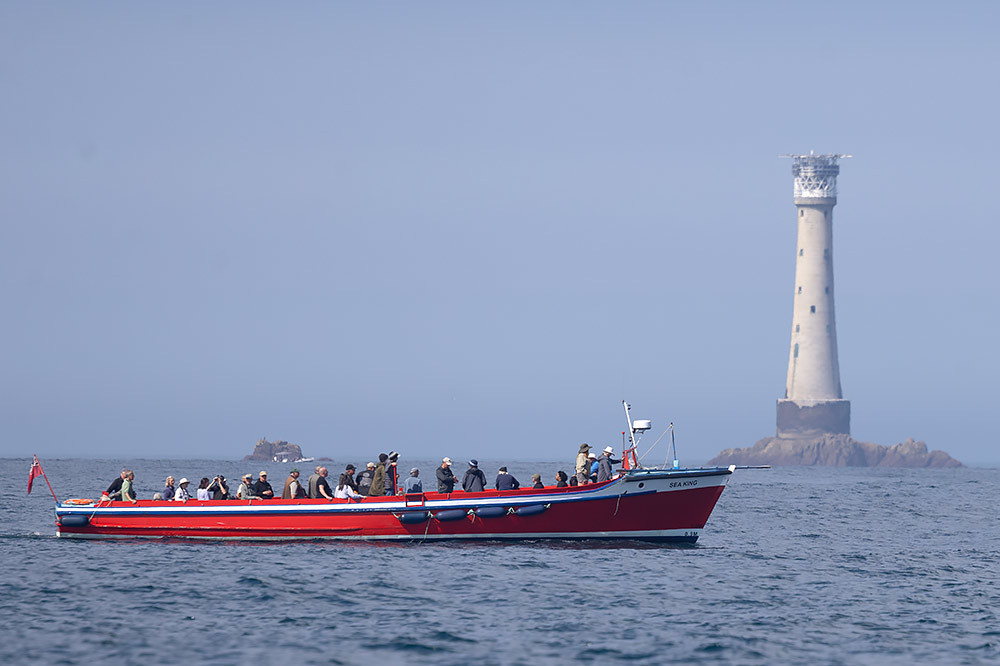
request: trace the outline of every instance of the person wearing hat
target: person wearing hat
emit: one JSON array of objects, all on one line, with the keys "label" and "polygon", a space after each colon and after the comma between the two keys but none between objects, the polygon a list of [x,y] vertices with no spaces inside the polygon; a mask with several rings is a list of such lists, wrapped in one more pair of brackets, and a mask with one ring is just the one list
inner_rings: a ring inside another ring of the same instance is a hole
[{"label": "person wearing hat", "polygon": [[265,500],[272,499],[274,498],[274,493],[272,487],[267,480],[267,472],[263,469],[259,474],[259,480],[254,483],[253,491],[255,495]]},{"label": "person wearing hat", "polygon": [[187,478],[181,478],[173,498],[174,501],[182,501],[186,502],[191,498],[187,488],[190,482]]},{"label": "person wearing hat", "polygon": [[419,478],[419,469],[415,467],[410,469],[410,475],[404,482],[404,493],[422,493],[422,482]]},{"label": "person wearing hat", "polygon": [[370,495],[370,487],[373,480],[376,466],[374,462],[368,462],[365,469],[356,476],[357,491],[363,495]]},{"label": "person wearing hat", "polygon": [[378,458],[379,460],[375,468],[373,479],[369,491],[369,495],[374,496],[381,496],[386,494],[386,468],[388,465],[388,455],[384,453],[380,453]]},{"label": "person wearing hat", "polygon": [[306,497],[306,490],[299,481],[300,471],[296,468],[292,468],[284,485],[281,499],[298,499]]},{"label": "person wearing hat", "polygon": [[519,489],[520,485],[518,480],[513,475],[509,474],[506,465],[499,468],[495,483],[495,488],[500,491],[515,490]]},{"label": "person wearing hat", "polygon": [[601,456],[597,460],[598,464],[597,481],[598,483],[612,479],[613,474],[612,465],[621,463],[621,460],[612,457],[614,450],[612,446],[607,446],[603,451]]},{"label": "person wearing hat", "polygon": [[598,466],[597,456],[593,453],[588,453],[588,461],[590,464],[589,472],[590,470],[590,483],[596,483],[597,479]]},{"label": "person wearing hat", "polygon": [[397,465],[399,453],[391,450],[388,456],[386,469],[385,492],[386,495],[393,495],[397,494],[399,483]]},{"label": "person wearing hat", "polygon": [[584,485],[590,482],[590,465],[588,455],[591,448],[586,442],[580,445],[575,468],[577,480],[579,485]]},{"label": "person wearing hat", "polygon": [[436,470],[437,485],[439,493],[452,493],[457,480],[451,468],[452,461],[448,456],[442,459],[442,464]]},{"label": "person wearing hat", "polygon": [[238,488],[236,496],[238,500],[243,500],[262,499],[254,493],[254,486],[251,473],[247,473],[243,475],[241,484]]},{"label": "person wearing hat", "polygon": [[357,484],[354,478],[354,474],[356,470],[355,466],[352,463],[345,466],[345,471],[339,476],[338,487],[346,485],[352,488],[357,493],[359,492]]},{"label": "person wearing hat", "polygon": [[469,467],[466,471],[462,481],[462,487],[465,492],[484,492],[486,483],[485,474],[478,467],[478,461],[472,458],[469,462]]},{"label": "person wearing hat", "polygon": [[533,486],[532,484],[532,489],[538,489],[545,488],[541,480],[541,475],[537,473],[532,475]]}]

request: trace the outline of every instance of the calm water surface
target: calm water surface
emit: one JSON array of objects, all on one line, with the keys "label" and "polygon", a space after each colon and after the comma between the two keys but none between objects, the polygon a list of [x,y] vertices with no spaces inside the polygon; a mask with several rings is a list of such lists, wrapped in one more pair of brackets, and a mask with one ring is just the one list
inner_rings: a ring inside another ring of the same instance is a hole
[{"label": "calm water surface", "polygon": [[[42,478],[25,498],[29,459],[0,460],[0,615],[3,619],[0,658],[4,663],[74,664],[83,662],[222,664],[276,663],[553,664],[567,661],[662,663],[997,664],[1000,660],[1000,533],[996,505],[1000,492],[996,469],[896,470],[797,468],[736,472],[696,548],[555,542],[402,545],[323,543],[254,544],[146,541],[94,542],[54,538],[52,502]],[[257,468],[230,461],[42,460],[59,497],[96,497],[125,464],[136,470],[140,497],[150,497],[168,473],[196,479],[221,473],[232,479]],[[557,464],[513,465],[510,470],[524,482],[536,470],[549,480]],[[291,465],[266,465],[279,489]],[[435,465],[417,461],[426,477]]]}]

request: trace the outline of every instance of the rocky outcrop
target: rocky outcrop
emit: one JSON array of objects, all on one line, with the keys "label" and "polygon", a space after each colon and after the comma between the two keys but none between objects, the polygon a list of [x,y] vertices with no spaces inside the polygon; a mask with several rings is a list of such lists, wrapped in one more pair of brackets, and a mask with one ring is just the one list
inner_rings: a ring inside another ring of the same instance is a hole
[{"label": "rocky outcrop", "polygon": [[733,464],[744,465],[867,467],[932,468],[963,467],[962,463],[940,450],[929,452],[924,441],[915,441],[911,438],[892,446],[884,446],[872,443],[858,441],[845,434],[828,434],[815,437],[797,439],[772,437],[761,439],[753,447],[725,449],[707,464],[723,466]]},{"label": "rocky outcrop", "polygon": [[303,458],[302,452],[299,446],[285,441],[268,442],[266,439],[260,439],[256,444],[255,448],[252,454],[245,456],[243,460],[248,461],[263,461],[270,462],[276,459],[294,461]]}]

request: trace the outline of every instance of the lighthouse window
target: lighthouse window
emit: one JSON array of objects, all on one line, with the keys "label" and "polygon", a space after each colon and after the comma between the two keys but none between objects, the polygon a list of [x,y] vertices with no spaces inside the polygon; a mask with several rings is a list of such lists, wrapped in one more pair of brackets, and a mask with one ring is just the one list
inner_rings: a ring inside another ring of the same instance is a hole
[{"label": "lighthouse window", "polygon": [[831,326],[828,324],[826,327],[827,332],[830,333],[831,331]]},{"label": "lighthouse window", "polygon": [[794,346],[793,357],[796,358],[798,357],[799,347],[798,343],[797,342]]},{"label": "lighthouse window", "polygon": [[795,328],[795,332],[799,332],[800,330],[800,325],[796,324]]},{"label": "lighthouse window", "polygon": [[829,294],[829,287],[827,287],[829,286],[825,287],[825,293],[828,294]]},{"label": "lighthouse window", "polygon": [[799,256],[803,256],[804,252],[804,250],[802,249],[800,249],[799,254]]},{"label": "lighthouse window", "polygon": [[824,258],[828,258],[829,256],[829,249],[824,249]]},{"label": "lighthouse window", "polygon": [[802,209],[800,209],[800,217],[804,217],[804,210]]},{"label": "lighthouse window", "polygon": [[817,312],[816,311],[816,307],[817,306],[813,305],[810,308],[810,312],[813,313]]},{"label": "lighthouse window", "polygon": [[803,287],[799,286],[797,292],[797,293],[801,294],[802,292],[802,288]]}]

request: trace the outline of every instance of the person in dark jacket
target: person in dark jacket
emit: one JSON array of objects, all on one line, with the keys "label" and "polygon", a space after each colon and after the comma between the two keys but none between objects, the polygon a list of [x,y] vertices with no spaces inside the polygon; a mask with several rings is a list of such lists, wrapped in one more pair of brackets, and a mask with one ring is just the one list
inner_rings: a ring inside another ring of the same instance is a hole
[{"label": "person in dark jacket", "polygon": [[351,488],[356,492],[359,492],[357,484],[354,479],[355,467],[353,464],[349,464],[345,467],[345,471],[339,476],[338,487],[343,486],[347,486]]},{"label": "person in dark jacket", "polygon": [[388,455],[386,468],[385,491],[385,495],[394,495],[398,492],[399,484],[397,465],[399,454],[392,450]]},{"label": "person in dark jacket", "polygon": [[611,446],[607,446],[603,451],[601,456],[597,459],[598,465],[597,482],[603,482],[611,479],[613,475],[612,465],[621,463],[621,460],[615,459],[612,456],[614,450]]},{"label": "person in dark jacket", "polygon": [[225,477],[220,474],[213,479],[212,483],[208,486],[208,490],[213,493],[212,500],[226,500],[230,499],[228,488]]},{"label": "person in dark jacket", "polygon": [[366,469],[359,473],[356,478],[357,488],[358,492],[363,495],[369,495],[370,487],[373,480],[376,466],[374,462],[367,463]]},{"label": "person in dark jacket", "polygon": [[532,489],[538,489],[545,488],[541,481],[541,475],[537,473],[532,475],[532,482],[533,480]]},{"label": "person in dark jacket", "polygon": [[254,495],[266,500],[274,498],[274,492],[272,487],[267,480],[267,472],[262,470],[259,475],[259,479],[253,485],[253,493]]},{"label": "person in dark jacket", "polygon": [[556,487],[567,487],[568,485],[567,481],[568,477],[567,473],[561,470],[557,472],[555,479],[556,479]]},{"label": "person in dark jacket", "polygon": [[444,457],[441,466],[438,467],[436,471],[437,484],[439,493],[452,493],[457,480],[450,467],[453,461],[448,457]]},{"label": "person in dark jacket", "polygon": [[462,487],[465,492],[483,492],[485,489],[486,481],[485,474],[478,467],[478,461],[472,458],[469,462],[469,467],[466,471],[462,481]]},{"label": "person in dark jacket", "polygon": [[517,479],[513,475],[509,474],[506,466],[504,466],[499,468],[498,476],[496,477],[495,486],[496,490],[514,490],[519,489],[520,485]]},{"label": "person in dark jacket", "polygon": [[385,495],[386,483],[386,469],[388,462],[388,455],[382,452],[379,456],[379,461],[375,468],[373,479],[369,491],[370,496],[380,496]]},{"label": "person in dark jacket", "polygon": [[123,483],[129,470],[123,468],[119,477],[112,482],[103,494],[112,500],[118,500],[122,499],[122,495],[121,491]]},{"label": "person in dark jacket", "polygon": [[175,484],[175,478],[172,476],[168,476],[165,481],[165,487],[162,493],[162,498],[168,501],[172,501],[176,491]]}]

